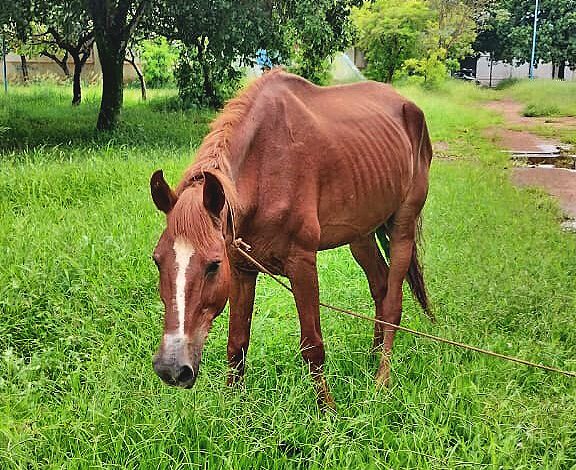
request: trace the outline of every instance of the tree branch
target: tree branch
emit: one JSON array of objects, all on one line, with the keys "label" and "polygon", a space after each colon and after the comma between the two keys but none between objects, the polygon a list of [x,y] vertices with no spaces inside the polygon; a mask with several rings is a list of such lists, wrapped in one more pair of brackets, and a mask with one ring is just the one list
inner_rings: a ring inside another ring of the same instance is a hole
[{"label": "tree branch", "polygon": [[131,36],[135,28],[142,17],[144,13],[146,7],[150,0],[142,0],[136,9],[132,18],[125,28],[124,32],[124,36],[127,40]]}]

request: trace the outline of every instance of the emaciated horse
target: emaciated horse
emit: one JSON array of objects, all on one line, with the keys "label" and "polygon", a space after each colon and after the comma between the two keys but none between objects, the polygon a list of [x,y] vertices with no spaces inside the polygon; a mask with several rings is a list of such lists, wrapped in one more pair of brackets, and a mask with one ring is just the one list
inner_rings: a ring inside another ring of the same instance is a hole
[{"label": "emaciated horse", "polygon": [[[169,384],[191,388],[198,374],[202,350],[212,322],[230,300],[229,334],[227,352],[230,369],[228,383],[233,384],[243,378],[258,271],[234,249],[233,233],[252,246],[252,256],[275,273],[288,277],[294,294],[301,328],[301,352],[315,380],[319,401],[329,406],[334,404],[322,372],[325,355],[321,332],[316,252],[348,244],[353,255],[366,274],[376,310],[376,318],[398,325],[401,317],[403,279],[407,280],[424,311],[430,312],[416,247],[420,213],[426,200],[432,149],[422,110],[386,85],[370,82],[320,88],[299,77],[277,70],[264,75],[226,105],[199,149],[197,157],[173,191],[159,170],[151,177],[151,193],[156,206],[167,215],[167,225],[152,255],[160,272],[160,294],[165,306],[164,335],[153,362],[156,373]],[[395,328],[375,324],[374,347],[383,349],[376,379],[381,385],[388,382]],[[385,249],[386,258],[379,251],[376,235]]]}]

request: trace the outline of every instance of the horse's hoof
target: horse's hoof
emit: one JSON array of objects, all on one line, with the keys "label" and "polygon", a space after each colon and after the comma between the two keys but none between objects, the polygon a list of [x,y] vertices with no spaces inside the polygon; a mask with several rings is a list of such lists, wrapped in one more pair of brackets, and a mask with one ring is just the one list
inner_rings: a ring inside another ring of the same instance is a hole
[{"label": "horse's hoof", "polygon": [[236,374],[229,374],[227,378],[226,384],[227,386],[232,388],[241,386],[244,382],[243,377]]},{"label": "horse's hoof", "polygon": [[381,357],[381,361],[377,372],[375,377],[376,387],[377,389],[388,388],[390,387],[390,364],[388,355],[383,354]]},{"label": "horse's hoof", "polygon": [[317,402],[319,408],[321,412],[325,413],[330,412],[330,413],[334,413],[337,411],[335,402],[331,395],[328,394],[327,396],[319,397]]}]

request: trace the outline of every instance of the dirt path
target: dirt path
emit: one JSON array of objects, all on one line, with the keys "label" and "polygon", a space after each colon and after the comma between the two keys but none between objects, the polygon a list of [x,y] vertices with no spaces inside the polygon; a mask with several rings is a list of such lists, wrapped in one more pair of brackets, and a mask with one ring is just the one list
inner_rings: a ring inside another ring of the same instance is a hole
[{"label": "dirt path", "polygon": [[[490,102],[486,104],[487,108],[500,112],[503,116],[507,125],[517,127],[522,127],[522,130],[510,129],[505,127],[491,128],[486,131],[487,136],[494,139],[503,147],[516,154],[530,154],[535,153],[550,154],[558,152],[559,147],[564,147],[561,142],[539,136],[529,131],[530,127],[537,126],[544,126],[554,128],[576,128],[576,118],[535,118],[522,116],[523,105],[508,99],[506,100]],[[553,196],[559,199],[560,206],[567,216],[572,219],[576,219],[576,171],[547,165],[535,166],[531,166],[514,168],[511,176],[514,183],[519,186],[534,186],[541,187]],[[576,221],[567,222],[566,228],[576,228]]]}]

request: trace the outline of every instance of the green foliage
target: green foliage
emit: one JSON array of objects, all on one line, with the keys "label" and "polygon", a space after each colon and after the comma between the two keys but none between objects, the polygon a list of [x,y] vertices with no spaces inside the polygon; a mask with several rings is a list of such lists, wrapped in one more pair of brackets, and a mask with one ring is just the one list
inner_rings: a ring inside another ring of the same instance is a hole
[{"label": "green foliage", "polygon": [[185,107],[220,107],[227,99],[231,98],[238,87],[242,76],[241,71],[235,68],[230,64],[224,62],[219,58],[214,57],[207,48],[200,55],[198,47],[189,47],[182,45],[180,49],[180,53],[175,71],[175,76],[178,87],[181,104]]},{"label": "green foliage", "polygon": [[446,78],[449,71],[459,68],[458,60],[471,52],[471,44],[476,36],[475,23],[472,14],[474,10],[470,3],[460,0],[376,0],[372,2],[366,2],[362,8],[355,11],[354,18],[358,31],[358,45],[365,53],[367,61],[367,76],[378,80],[390,82],[396,76],[403,74],[419,77],[411,81],[420,81],[428,86],[435,86]]},{"label": "green foliage", "polygon": [[511,59],[509,45],[505,38],[510,34],[511,25],[510,21],[511,17],[510,11],[508,10],[503,2],[491,2],[484,12],[479,22],[480,31],[472,48],[478,52],[488,52],[494,60],[504,60]]},{"label": "green foliage", "polygon": [[[534,17],[534,2],[530,0],[506,0],[494,3],[486,11],[485,20],[486,26],[480,35],[475,46],[477,50],[491,53],[496,60],[504,60],[508,62],[529,62],[531,54],[531,45]],[[549,61],[562,68],[576,65],[576,0],[540,0],[539,5],[538,38],[538,46],[536,50],[536,61]]]},{"label": "green foliage", "polygon": [[532,103],[526,106],[523,112],[524,116],[531,117],[535,117],[544,116],[542,117],[551,116],[559,115],[559,111],[558,107],[552,104],[544,103],[540,103],[536,104]]},{"label": "green foliage", "polygon": [[404,62],[403,70],[408,74],[406,75],[422,78],[422,84],[428,88],[435,88],[445,81],[448,76],[448,70],[446,63],[438,53],[436,53],[422,59],[409,59]]},{"label": "green foliage", "polygon": [[504,90],[508,88],[512,87],[517,84],[520,80],[519,78],[509,77],[502,80],[496,85],[495,89],[498,90]]},{"label": "green foliage", "polygon": [[152,88],[160,88],[168,85],[174,83],[174,70],[178,56],[177,50],[164,38],[158,36],[158,38],[142,41],[139,47],[139,54],[143,64],[143,71],[147,85]]},{"label": "green foliage", "polygon": [[286,47],[290,50],[291,65],[290,70],[318,84],[328,84],[330,77],[329,71],[331,59],[336,52],[343,51],[352,43],[352,24],[350,18],[351,7],[358,2],[353,0],[338,1],[334,0],[306,0],[300,1],[286,2],[290,7],[286,18],[280,18],[285,27],[284,39],[287,43]]},{"label": "green foliage", "polygon": [[179,41],[182,45],[175,74],[183,103],[188,105],[220,107],[229,96],[230,91],[236,88],[240,75],[235,65],[249,62],[264,40],[275,29],[270,27],[272,20],[258,0],[239,3],[231,0],[199,0],[192,2],[185,0],[157,2],[150,18],[150,28],[170,41]]},{"label": "green foliage", "polygon": [[[65,88],[31,86],[0,96],[0,126],[11,127],[0,145],[0,360],[0,469],[30,468],[198,468],[267,469],[412,468],[571,468],[576,460],[576,381],[397,333],[393,361],[393,387],[387,391],[377,391],[372,380],[378,362],[370,353],[372,325],[322,312],[322,327],[327,349],[327,375],[339,408],[334,415],[317,412],[311,379],[299,356],[299,328],[293,299],[267,278],[259,278],[245,385],[233,390],[224,386],[227,312],[216,321],[208,340],[199,379],[191,391],[164,386],[151,370],[151,357],[161,337],[163,308],[157,292],[157,270],[149,257],[166,221],[149,200],[149,176],[160,167],[174,185],[207,130],[207,113],[154,110],[176,91],[151,90],[149,103],[140,103],[138,91],[127,90],[123,121],[114,133],[97,134],[91,125],[100,97],[94,88],[86,89],[84,106],[70,109]],[[426,278],[438,321],[430,325],[407,294],[405,298],[403,325],[552,365],[576,369],[576,328],[570,313],[576,311],[576,239],[559,231],[557,206],[541,192],[511,187],[502,154],[482,137],[482,127],[496,125],[497,118],[478,107],[478,100],[492,96],[477,87],[449,82],[433,93],[417,87],[402,89],[425,110],[433,139],[448,142],[453,161],[434,160],[424,222]],[[322,299],[372,315],[373,307],[366,280],[346,248],[320,253],[318,263]]]},{"label": "green foliage", "polygon": [[475,20],[475,13],[481,6],[483,0],[427,0],[428,6],[434,13],[432,21],[428,24],[426,37],[427,47],[430,55],[442,56],[447,60],[455,60],[463,58],[473,53],[471,45],[475,41],[477,26]]},{"label": "green foliage", "polygon": [[366,2],[362,8],[354,10],[353,19],[358,29],[358,45],[364,51],[367,62],[366,75],[370,78],[388,82],[392,81],[394,74],[404,63],[407,59],[419,57],[422,53],[422,45],[425,35],[424,31],[432,13],[423,0],[376,0],[372,2]]}]

